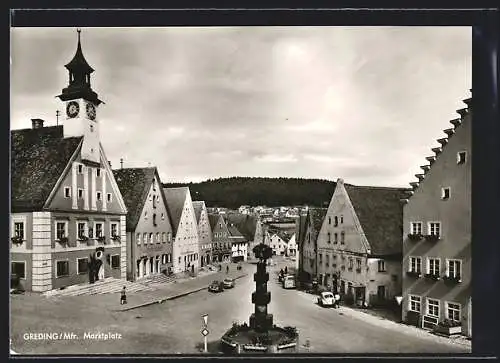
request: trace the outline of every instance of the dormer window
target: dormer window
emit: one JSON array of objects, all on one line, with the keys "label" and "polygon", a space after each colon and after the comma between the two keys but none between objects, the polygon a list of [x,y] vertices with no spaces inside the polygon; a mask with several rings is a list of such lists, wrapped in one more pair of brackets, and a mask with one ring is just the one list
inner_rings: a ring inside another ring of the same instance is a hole
[{"label": "dormer window", "polygon": [[441,190],[441,199],[444,200],[448,200],[450,197],[450,188],[448,187],[443,187]]},{"label": "dormer window", "polygon": [[464,164],[466,162],[467,152],[465,151],[461,151],[457,153],[457,164]]}]

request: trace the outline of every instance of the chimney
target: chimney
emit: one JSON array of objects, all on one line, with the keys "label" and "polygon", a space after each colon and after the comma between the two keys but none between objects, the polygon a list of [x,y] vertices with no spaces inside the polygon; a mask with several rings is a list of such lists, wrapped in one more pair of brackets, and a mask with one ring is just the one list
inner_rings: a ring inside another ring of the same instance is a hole
[{"label": "chimney", "polygon": [[35,119],[31,119],[32,123],[32,128],[34,129],[43,128],[43,126],[44,120],[36,118]]}]

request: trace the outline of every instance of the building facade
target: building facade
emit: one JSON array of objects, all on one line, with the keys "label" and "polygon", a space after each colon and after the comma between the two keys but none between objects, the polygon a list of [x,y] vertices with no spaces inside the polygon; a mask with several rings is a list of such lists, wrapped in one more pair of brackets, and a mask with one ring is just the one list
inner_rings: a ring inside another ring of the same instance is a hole
[{"label": "building facade", "polygon": [[345,185],[342,179],[339,179],[326,214],[317,240],[318,268],[319,283],[326,288],[339,291],[346,299],[361,305],[381,305],[394,301],[395,296],[401,296],[402,222],[402,205],[401,200],[405,195],[406,189],[398,188],[372,187]]},{"label": "building facade", "polygon": [[173,272],[173,232],[159,175],[156,167],[146,168],[124,168],[112,170],[128,210],[127,219],[127,263],[127,279],[134,281],[140,278],[159,273],[169,274]]},{"label": "building facade", "polygon": [[231,242],[229,236],[230,235],[225,221],[223,215],[217,214],[209,214],[209,219],[211,227],[212,233],[212,262],[225,262],[230,261],[231,256],[232,252],[231,247]]},{"label": "building facade", "polygon": [[306,281],[310,281],[314,278],[316,278],[318,273],[317,254],[317,240],[327,209],[325,208],[309,208],[304,223],[304,235],[302,245],[302,249],[300,253],[302,255],[301,260],[302,264],[299,268],[300,279]]},{"label": "building facade", "polygon": [[248,243],[247,239],[238,229],[232,222],[228,224],[229,237],[231,244],[231,261],[234,262],[246,261],[247,259]]},{"label": "building facade", "polygon": [[32,129],[15,130],[11,131],[11,244],[10,248],[11,274],[18,278],[22,289],[41,292],[80,283],[91,282],[108,277],[125,278],[127,265],[126,256],[126,207],[104,152],[99,135],[99,119],[96,108],[102,103],[90,86],[90,76],[93,71],[84,58],[78,33],[77,50],[74,57],[66,66],[69,72],[69,84],[58,97],[65,107],[67,117],[62,126],[44,127],[44,120],[32,119]]},{"label": "building facade", "polygon": [[212,233],[208,216],[208,212],[204,201],[193,201],[193,206],[197,222],[199,239],[200,259],[200,266],[203,267],[211,263],[212,261]]},{"label": "building facade", "polygon": [[[446,319],[461,324],[463,334],[472,336],[471,277],[471,134],[472,109],[468,107],[457,111],[461,117],[450,121],[454,127],[444,130],[448,137],[437,140],[441,146],[431,149],[435,154],[426,158],[429,164],[422,166],[423,174],[417,174],[418,182],[412,183],[413,195],[409,197],[404,207],[404,233],[403,286],[402,319],[412,324],[430,329]],[[470,106],[470,98],[465,103]]]},{"label": "building facade", "polygon": [[188,187],[180,187],[178,188],[163,188],[163,190],[174,233],[173,240],[173,271],[175,274],[184,272],[197,273],[199,266],[200,253],[199,244],[198,227],[190,192]]}]

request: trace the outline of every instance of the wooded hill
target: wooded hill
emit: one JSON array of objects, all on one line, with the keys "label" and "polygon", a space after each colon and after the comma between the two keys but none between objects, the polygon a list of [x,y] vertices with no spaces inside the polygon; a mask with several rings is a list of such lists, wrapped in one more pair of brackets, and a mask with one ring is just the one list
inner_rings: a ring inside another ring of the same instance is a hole
[{"label": "wooded hill", "polygon": [[271,207],[276,206],[285,206],[306,205],[320,207],[327,207],[333,194],[336,183],[333,181],[317,179],[283,178],[239,177],[211,179],[198,183],[164,183],[163,187],[175,187],[186,186],[190,188],[191,196],[193,200],[202,200],[206,202],[207,207],[224,207],[233,209],[243,205],[247,205],[254,206],[263,205]]}]

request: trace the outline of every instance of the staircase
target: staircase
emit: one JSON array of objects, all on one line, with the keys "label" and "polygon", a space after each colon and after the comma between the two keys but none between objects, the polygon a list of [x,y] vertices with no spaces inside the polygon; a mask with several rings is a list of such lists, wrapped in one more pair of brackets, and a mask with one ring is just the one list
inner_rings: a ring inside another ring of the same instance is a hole
[{"label": "staircase", "polygon": [[148,286],[137,282],[132,282],[120,279],[112,278],[111,277],[100,280],[92,284],[87,283],[69,286],[63,289],[57,289],[48,291],[42,294],[47,297],[58,296],[69,296],[90,295],[112,293],[119,293],[125,285],[127,292],[148,291],[154,290],[154,288]]}]

